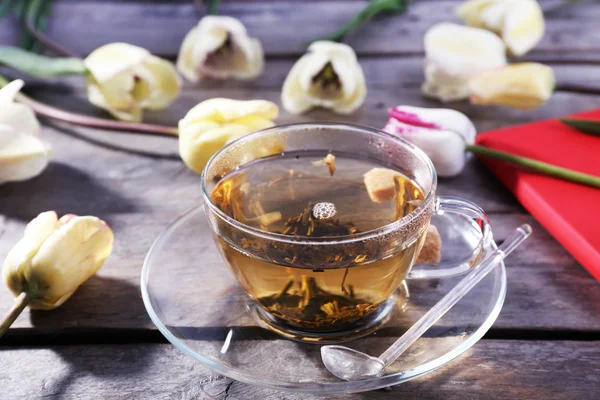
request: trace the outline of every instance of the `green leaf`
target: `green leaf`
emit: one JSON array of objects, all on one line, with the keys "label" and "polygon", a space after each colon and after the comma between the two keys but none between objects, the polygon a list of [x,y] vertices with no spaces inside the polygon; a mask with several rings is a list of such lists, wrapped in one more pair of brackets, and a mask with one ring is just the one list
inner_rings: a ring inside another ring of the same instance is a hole
[{"label": "green leaf", "polygon": [[[45,30],[51,9],[52,5],[52,0],[32,0],[30,3],[25,22],[27,24],[36,32],[41,32]],[[42,50],[43,46],[37,38],[35,38],[34,42],[28,50],[38,53]],[[37,35],[31,34],[35,37]]]},{"label": "green leaf", "polygon": [[571,119],[559,119],[559,121],[576,129],[582,132],[594,135],[596,136],[600,136],[600,121],[585,120]]},{"label": "green leaf", "polygon": [[221,0],[209,0],[208,3],[208,9],[207,13],[210,15],[216,15],[217,13],[220,1]]},{"label": "green leaf", "polygon": [[16,47],[0,46],[0,65],[5,65],[15,69],[23,73],[37,77],[46,78],[64,75],[85,74],[87,71],[82,59],[76,58],[52,58],[32,53]]},{"label": "green leaf", "polygon": [[379,14],[383,13],[396,14],[403,14],[408,8],[410,0],[371,0],[363,10],[362,10],[335,32],[327,36],[316,40],[328,40],[342,42],[349,33],[355,30],[368,21]]}]

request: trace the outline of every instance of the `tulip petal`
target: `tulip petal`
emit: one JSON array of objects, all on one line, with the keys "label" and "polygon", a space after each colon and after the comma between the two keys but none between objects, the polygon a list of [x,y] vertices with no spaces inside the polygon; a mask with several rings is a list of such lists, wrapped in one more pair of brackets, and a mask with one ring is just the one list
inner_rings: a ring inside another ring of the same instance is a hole
[{"label": "tulip petal", "polygon": [[240,79],[250,79],[256,77],[262,72],[264,63],[264,54],[260,42],[249,37],[243,24],[235,18],[223,16],[206,16],[199,21],[198,25],[187,34],[180,49],[177,62],[177,67],[184,76],[194,82],[206,77],[221,79],[233,78]]},{"label": "tulip petal", "polygon": [[31,290],[44,304],[40,302],[39,307],[56,307],[60,305],[86,280],[97,272],[112,251],[114,237],[112,232],[106,224],[96,217],[87,216],[72,218],[69,222],[53,232],[44,242],[31,261],[31,266],[24,271],[24,275],[29,284]]},{"label": "tulip petal", "polygon": [[540,107],[549,100],[554,91],[555,79],[553,69],[543,64],[533,63],[521,63],[510,65],[501,69],[486,72],[474,78],[468,83],[472,93],[470,101],[474,104],[488,104],[503,105],[519,109],[530,110]]},{"label": "tulip petal", "polygon": [[141,121],[143,108],[159,109],[164,108],[176,98],[180,88],[180,81],[174,66],[169,62],[152,55],[145,49],[124,43],[112,43],[96,50],[85,59],[86,66],[91,72],[87,77],[87,88],[88,98],[91,103],[106,110],[118,119],[128,121]]},{"label": "tulip petal", "polygon": [[193,123],[196,121],[205,120],[214,121],[219,123],[228,122],[249,115],[258,115],[268,119],[275,119],[278,115],[278,108],[274,103],[263,100],[255,100],[245,101],[220,98],[214,98],[202,102],[192,108],[181,122],[185,124]]},{"label": "tulip petal", "polygon": [[513,3],[520,0],[469,0],[460,5],[457,9],[457,15],[469,26],[491,30],[496,33],[501,33],[506,13]]},{"label": "tulip petal", "polygon": [[458,111],[447,109],[431,109],[406,106],[399,106],[389,111],[390,117],[384,131],[401,137],[416,145],[427,154],[432,161],[439,176],[448,177],[457,175],[463,170],[468,157],[465,153],[465,145],[473,143],[476,135],[476,129],[468,117]]},{"label": "tulip petal", "polygon": [[174,67],[169,61],[151,55],[144,64],[144,67],[148,69],[151,75],[150,85],[151,91],[150,97],[147,104],[147,108],[155,110],[162,109],[166,107],[175,100],[180,90],[181,85],[181,81]]},{"label": "tulip petal", "polygon": [[134,87],[134,81],[132,76],[123,75],[115,78],[108,85],[99,86],[94,79],[90,78],[86,84],[88,99],[92,104],[107,111],[116,118],[120,120],[134,122],[141,121],[142,117],[141,105],[135,103],[134,99],[131,93]]},{"label": "tulip petal", "polygon": [[235,119],[231,121],[232,124],[246,126],[248,133],[254,132],[260,130],[271,127],[275,125],[271,119],[258,115],[250,115]]},{"label": "tulip petal", "polygon": [[350,114],[360,107],[366,98],[367,90],[364,74],[360,67],[356,68],[359,64],[351,64],[339,62],[335,60],[333,65],[335,70],[339,74],[345,96],[343,101],[338,101],[333,108],[336,113],[343,114]]},{"label": "tulip petal", "polygon": [[16,95],[17,95],[24,85],[24,81],[19,79],[10,82],[0,89],[0,105],[5,105],[13,103]]},{"label": "tulip petal", "polygon": [[36,136],[39,136],[40,130],[40,125],[33,111],[29,107],[22,104],[14,103],[4,104],[0,106],[0,120],[2,124],[10,126],[13,131]]},{"label": "tulip petal", "polygon": [[304,112],[315,106],[319,106],[330,109],[341,114],[349,114],[361,106],[366,95],[366,86],[363,72],[351,47],[344,44],[325,41],[319,41],[314,43],[308,48],[308,52],[297,61],[288,74],[284,83],[281,97],[284,108],[289,112],[299,114]]},{"label": "tulip petal", "polygon": [[445,102],[465,99],[469,96],[468,82],[469,78],[479,73],[506,65],[506,58],[504,45],[498,36],[486,30],[462,26],[451,23],[441,23],[432,27],[425,35],[425,49],[426,53],[425,68],[425,76],[426,80],[422,88],[423,93],[428,96],[440,99]]},{"label": "tulip petal", "polygon": [[262,100],[243,101],[220,98],[213,98],[205,101],[192,108],[183,119],[179,121],[179,149],[180,155],[186,165],[195,172],[200,173],[212,155],[227,143],[251,132],[275,125],[272,120],[278,116],[278,107],[274,103]]},{"label": "tulip petal", "polygon": [[447,74],[453,76],[471,76],[476,73],[506,65],[505,49],[501,39],[493,33],[477,28],[466,27],[451,23],[440,23],[431,27],[425,36],[425,43],[426,57]]},{"label": "tulip petal", "polygon": [[307,54],[299,59],[289,72],[284,82],[282,90],[281,99],[284,108],[289,112],[295,114],[302,114],[310,109],[315,105],[311,97],[310,97],[302,86],[302,82],[301,77],[306,66],[311,63],[311,55]]},{"label": "tulip petal", "polygon": [[185,36],[180,49],[176,63],[176,66],[180,73],[187,79],[193,82],[199,81],[200,79],[197,68],[195,67],[194,52],[194,46],[196,41],[196,37],[198,33],[198,28],[194,27]]},{"label": "tulip petal", "polygon": [[510,51],[514,56],[522,56],[534,48],[544,36],[545,26],[543,12],[538,2],[534,0],[520,0],[511,7],[505,18],[502,33],[502,37]]},{"label": "tulip petal", "polygon": [[211,130],[205,130],[206,126],[192,126],[192,129],[185,129],[182,137],[180,134],[179,147],[179,152],[182,159],[188,168],[199,174],[201,173],[204,167],[210,158],[215,153],[222,147],[232,138],[236,138],[248,133],[248,129],[242,125],[229,125],[221,127],[216,127]]},{"label": "tulip petal", "polygon": [[9,252],[3,264],[3,278],[8,288],[12,291],[15,296],[22,292],[26,288],[27,284],[24,274],[24,270],[29,267],[31,259],[38,251],[46,239],[52,234],[56,227],[58,218],[54,211],[48,211],[40,214],[29,223],[26,228],[23,237]]},{"label": "tulip petal", "polygon": [[143,63],[150,55],[148,51],[140,47],[131,45],[126,43],[112,43],[103,46],[93,51],[89,56],[85,58],[84,63],[86,67],[91,73],[97,82],[101,84],[111,80],[122,73],[135,67]]},{"label": "tulip petal", "polygon": [[11,129],[0,129],[0,184],[13,181],[20,181],[32,178],[40,174],[47,167],[49,160],[49,149],[37,136],[16,132]]},{"label": "tulip petal", "polygon": [[14,99],[16,95],[25,83],[21,80],[16,80],[9,83],[0,90],[0,120],[3,125],[6,125],[16,132],[38,136],[40,131],[40,125],[33,111],[28,107],[22,104],[14,103]]}]

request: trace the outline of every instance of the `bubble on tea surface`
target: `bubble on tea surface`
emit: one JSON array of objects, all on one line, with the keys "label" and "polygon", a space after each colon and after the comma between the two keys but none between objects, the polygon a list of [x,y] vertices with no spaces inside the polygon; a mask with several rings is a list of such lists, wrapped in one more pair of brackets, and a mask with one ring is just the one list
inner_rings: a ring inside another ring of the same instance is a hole
[{"label": "bubble on tea surface", "polygon": [[322,202],[316,204],[313,208],[313,216],[317,219],[323,220],[331,218],[336,215],[337,211],[333,203],[326,202]]}]

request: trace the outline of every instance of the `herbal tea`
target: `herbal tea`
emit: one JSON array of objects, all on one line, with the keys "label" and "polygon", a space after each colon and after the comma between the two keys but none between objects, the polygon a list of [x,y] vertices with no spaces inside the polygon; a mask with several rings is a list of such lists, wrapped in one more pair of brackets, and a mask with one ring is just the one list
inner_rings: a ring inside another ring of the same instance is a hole
[{"label": "herbal tea", "polygon": [[[387,300],[405,278],[421,247],[427,231],[426,225],[418,236],[405,243],[394,241],[363,240],[347,243],[343,247],[318,245],[319,238],[346,237],[379,228],[400,219],[415,209],[424,198],[424,193],[415,183],[403,175],[373,161],[347,157],[343,154],[327,155],[303,152],[266,157],[246,164],[223,177],[212,191],[211,200],[223,212],[237,221],[261,230],[282,235],[290,240],[276,241],[217,222],[218,244],[231,269],[242,286],[274,319],[296,329],[317,332],[345,330],[375,311],[381,303]],[[313,244],[299,246],[293,239],[300,237],[314,239]]]}]

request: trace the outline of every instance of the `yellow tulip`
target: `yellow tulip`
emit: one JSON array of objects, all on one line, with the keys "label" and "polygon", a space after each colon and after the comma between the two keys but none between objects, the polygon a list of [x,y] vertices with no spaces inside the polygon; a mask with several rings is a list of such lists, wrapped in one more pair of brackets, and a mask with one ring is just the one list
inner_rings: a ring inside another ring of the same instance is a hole
[{"label": "yellow tulip", "polygon": [[278,117],[279,111],[277,105],[271,102],[263,100],[244,101],[220,98],[214,98],[202,102],[191,109],[183,119],[179,121],[179,153],[186,166],[197,173],[201,172],[211,156],[227,143],[240,137],[258,130],[274,126],[273,120]]},{"label": "yellow tulip", "polygon": [[457,7],[457,14],[467,25],[492,31],[501,36],[510,52],[516,56],[522,56],[535,47],[543,37],[545,29],[544,14],[537,0],[469,0]]},{"label": "yellow tulip", "polygon": [[553,70],[546,65],[535,63],[520,63],[510,65],[500,69],[488,71],[477,76],[470,80],[469,85],[471,93],[471,100],[472,104],[497,105],[502,105],[520,109],[529,110],[537,108],[549,100],[554,90],[555,78]]},{"label": "yellow tulip", "polygon": [[84,61],[85,65],[89,72],[87,79],[87,92],[89,101],[93,104],[106,110],[119,120],[130,121],[141,121],[143,109],[156,110],[166,108],[177,96],[180,89],[181,81],[172,63],[168,61],[152,55],[145,49],[125,43],[112,43],[101,47],[92,52]]},{"label": "yellow tulip", "polygon": [[60,306],[72,295],[79,286],[98,271],[112,251],[113,241],[113,233],[104,221],[92,216],[82,216],[66,215],[59,219],[55,211],[43,212],[27,225],[23,238],[10,250],[3,266],[3,278],[9,289],[17,296],[25,292],[29,308],[47,310]]}]

